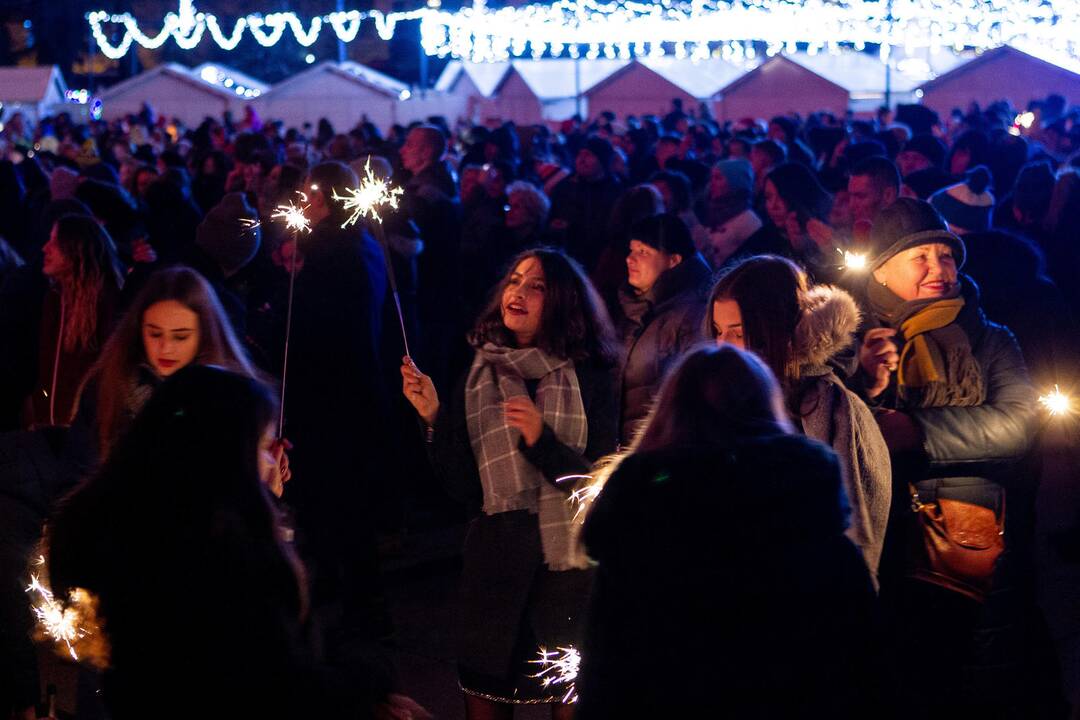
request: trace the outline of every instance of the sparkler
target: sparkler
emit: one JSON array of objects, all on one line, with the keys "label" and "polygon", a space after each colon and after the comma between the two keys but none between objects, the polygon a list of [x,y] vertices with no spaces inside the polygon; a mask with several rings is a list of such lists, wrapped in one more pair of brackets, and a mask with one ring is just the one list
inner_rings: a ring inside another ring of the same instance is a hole
[{"label": "sparkler", "polygon": [[578,698],[576,690],[576,679],[578,675],[581,657],[577,649],[571,646],[557,648],[557,652],[549,652],[543,646],[538,649],[539,658],[529,662],[542,666],[542,670],[532,677],[542,679],[542,686],[546,688],[556,685],[564,685],[568,688],[562,698],[562,702],[566,704],[576,702]]},{"label": "sparkler", "polygon": [[396,211],[403,189],[399,187],[391,187],[386,180],[376,177],[371,168],[370,155],[365,165],[365,175],[357,188],[345,188],[346,195],[339,195],[336,189],[332,189],[332,199],[342,203],[344,209],[352,213],[341,226],[343,229],[354,224],[362,217],[366,217],[373,221],[374,233],[381,247],[389,281],[398,317],[406,355],[411,357],[396,278],[390,258],[390,253],[379,209],[384,206]]},{"label": "sparkler", "polygon": [[591,475],[567,475],[556,479],[556,483],[581,480],[590,481],[571,492],[567,501],[576,506],[574,518],[575,523],[583,519],[585,514],[592,503],[599,495],[604,485],[604,478]]},{"label": "sparkler", "polygon": [[285,415],[285,397],[289,348],[291,329],[295,279],[297,269],[298,237],[301,232],[311,232],[310,221],[305,212],[310,206],[306,204],[308,200],[307,195],[300,191],[296,191],[304,205],[298,207],[291,201],[286,205],[278,205],[271,217],[272,219],[281,220],[285,223],[286,228],[293,231],[293,251],[290,261],[290,277],[288,291],[286,323],[281,384],[278,429],[278,438],[283,437],[283,430]]},{"label": "sparkler", "polygon": [[1060,391],[1059,386],[1055,384],[1053,391],[1039,397],[1038,401],[1048,412],[1052,416],[1059,416],[1067,414],[1072,411],[1072,401],[1070,397]]},{"label": "sparkler", "polygon": [[[64,647],[73,660],[80,661],[78,648],[85,647],[87,659],[102,667],[106,664],[107,646],[103,637],[96,633],[96,615],[95,600],[88,592],[80,588],[71,589],[67,604],[57,600],[47,582],[42,580],[46,571],[44,556],[40,556],[35,563],[41,574],[32,574],[26,592],[32,596],[31,608],[42,633]],[[94,635],[94,642],[85,641]]]},{"label": "sparkler", "polygon": [[843,250],[838,248],[836,252],[840,253],[843,259],[843,264],[840,269],[844,269],[854,271],[860,271],[865,269],[867,264],[867,258],[866,254],[860,253],[854,253],[847,250]]}]

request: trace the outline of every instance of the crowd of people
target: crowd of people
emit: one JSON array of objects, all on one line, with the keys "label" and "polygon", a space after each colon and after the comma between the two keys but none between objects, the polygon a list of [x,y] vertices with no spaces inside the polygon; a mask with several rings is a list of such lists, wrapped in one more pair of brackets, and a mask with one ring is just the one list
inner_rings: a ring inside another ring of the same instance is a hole
[{"label": "crowd of people", "polygon": [[[342,134],[328,124],[292,129],[249,112],[188,127],[152,112],[84,125],[65,114],[31,123],[16,114],[0,137],[0,515],[0,716],[30,717],[41,693],[25,589],[29,561],[42,552],[58,597],[77,587],[94,595],[109,651],[99,682],[110,718],[140,717],[152,701],[165,716],[424,718],[385,653],[394,631],[379,583],[379,533],[400,523],[410,486],[429,481],[461,504],[470,519],[462,557],[455,659],[469,719],[510,718],[517,703],[549,703],[554,718],[679,714],[704,707],[726,716],[1065,717],[1080,710],[1080,527],[1074,469],[1080,450],[1067,418],[1046,418],[1035,399],[1054,385],[1069,390],[1080,352],[1080,111],[1057,96],[1032,101],[1030,128],[1006,101],[941,118],[919,106],[862,119],[819,113],[722,123],[675,102],[666,116],[574,118],[555,128],[428,122],[381,132],[367,121]],[[369,173],[403,189],[400,205],[354,223],[337,196]],[[581,648],[577,699],[536,671],[537,648]],[[311,231],[292,231],[273,216],[288,203],[303,209]],[[168,643],[147,631],[168,617]]]}]

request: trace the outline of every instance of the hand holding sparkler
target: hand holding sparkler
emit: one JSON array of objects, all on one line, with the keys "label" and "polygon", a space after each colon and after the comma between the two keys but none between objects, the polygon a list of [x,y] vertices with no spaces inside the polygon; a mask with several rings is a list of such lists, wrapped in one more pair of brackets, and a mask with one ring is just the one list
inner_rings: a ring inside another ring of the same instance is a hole
[{"label": "hand holding sparkler", "polygon": [[440,405],[436,389],[430,377],[421,373],[410,357],[405,356],[401,368],[401,372],[403,379],[402,391],[406,398],[429,427],[434,425]]}]

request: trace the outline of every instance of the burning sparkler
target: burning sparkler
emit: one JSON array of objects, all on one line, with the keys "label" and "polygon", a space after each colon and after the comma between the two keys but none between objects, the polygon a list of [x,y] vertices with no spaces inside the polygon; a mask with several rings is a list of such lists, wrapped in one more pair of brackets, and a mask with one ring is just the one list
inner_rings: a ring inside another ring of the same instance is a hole
[{"label": "burning sparkler", "polygon": [[582,480],[587,482],[571,492],[568,497],[568,502],[576,507],[574,522],[582,521],[588,509],[599,495],[604,485],[603,477],[597,478],[592,475],[568,475],[556,479],[556,483]]},{"label": "burning sparkler", "polygon": [[340,227],[345,228],[356,223],[362,217],[367,217],[373,221],[375,234],[381,247],[391,289],[398,317],[406,356],[411,356],[408,343],[404,320],[396,278],[390,258],[390,252],[378,208],[385,206],[396,210],[403,189],[399,187],[391,187],[386,180],[376,177],[371,168],[369,155],[365,168],[365,175],[358,188],[345,188],[346,195],[339,195],[336,189],[332,189],[332,199],[342,203],[345,210],[352,213]]},{"label": "burning sparkler", "polygon": [[1038,401],[1048,412],[1052,416],[1059,416],[1067,414],[1072,411],[1072,401],[1070,397],[1060,391],[1059,386],[1055,384],[1053,391],[1039,397]]},{"label": "burning sparkler", "polygon": [[348,195],[339,195],[336,189],[333,190],[332,199],[341,202],[345,210],[351,211],[351,216],[340,226],[343,228],[356,223],[359,218],[366,217],[381,225],[382,219],[378,211],[380,207],[386,206],[392,209],[396,209],[403,189],[399,187],[392,187],[384,180],[375,176],[370,168],[370,156],[365,166],[365,175],[358,188],[346,188],[344,192]]},{"label": "burning sparkler", "polygon": [[[305,204],[300,208],[291,201],[286,205],[279,205],[275,208],[275,212],[271,216],[272,219],[284,221],[287,228],[297,234],[311,231],[310,221],[305,214],[306,210],[311,206]],[[304,192],[296,191],[303,203],[307,203],[308,199]]]},{"label": "burning sparkler", "polygon": [[[38,574],[32,574],[26,592],[32,596],[31,608],[42,633],[64,647],[73,660],[80,661],[79,648],[85,648],[86,659],[103,668],[107,655],[107,645],[104,640],[96,631],[96,604],[89,592],[79,588],[71,589],[68,602],[64,603],[56,599],[51,589],[43,579],[46,573],[44,556],[39,556],[35,564],[39,569]],[[95,635],[93,643],[86,640]]]},{"label": "burning sparkler", "polygon": [[844,269],[854,271],[860,271],[865,269],[867,264],[867,258],[866,254],[860,253],[855,253],[838,248],[836,252],[840,253],[843,259],[843,264],[840,269]]},{"label": "burning sparkler", "polygon": [[576,683],[581,659],[578,650],[572,646],[559,647],[557,652],[549,652],[543,646],[538,649],[539,658],[529,662],[542,666],[542,670],[532,677],[541,679],[543,688],[547,688],[556,685],[565,685],[567,689],[562,698],[563,703],[573,703],[577,701]]},{"label": "burning sparkler", "polygon": [[270,218],[284,221],[286,228],[293,231],[293,252],[289,262],[290,270],[290,278],[288,292],[285,335],[279,411],[278,432],[278,438],[283,437],[283,430],[285,414],[285,396],[291,327],[295,280],[298,262],[298,237],[301,232],[311,232],[310,219],[304,214],[309,207],[307,195],[300,191],[296,191],[303,204],[300,208],[291,201],[286,205],[279,205]]}]

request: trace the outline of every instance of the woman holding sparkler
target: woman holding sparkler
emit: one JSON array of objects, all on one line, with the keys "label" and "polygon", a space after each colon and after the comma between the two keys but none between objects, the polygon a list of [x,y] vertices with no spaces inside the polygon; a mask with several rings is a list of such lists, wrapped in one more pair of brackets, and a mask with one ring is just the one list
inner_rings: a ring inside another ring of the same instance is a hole
[{"label": "woman holding sparkler", "polygon": [[872,575],[876,577],[888,520],[892,491],[891,471],[888,448],[866,404],[843,385],[829,364],[851,347],[861,316],[853,297],[838,288],[823,285],[810,288],[805,272],[788,259],[768,254],[746,259],[724,274],[711,293],[705,327],[707,338],[756,352],[770,367],[784,391],[786,408],[796,427],[806,435],[831,446],[840,460],[848,502],[853,512],[848,537],[860,548]]},{"label": "woman holding sparkler", "polygon": [[553,703],[553,717],[569,718],[572,707],[562,704],[562,691],[543,688],[530,661],[539,646],[551,648],[573,644],[590,580],[587,561],[578,548],[568,487],[554,484],[561,478],[585,473],[593,461],[615,449],[618,417],[613,331],[600,299],[577,263],[558,250],[538,249],[518,255],[469,337],[476,352],[470,372],[447,403],[442,403],[431,380],[407,356],[402,366],[403,392],[428,427],[433,464],[451,492],[481,513],[471,524],[464,550],[459,673],[469,719],[511,717],[513,703]]},{"label": "woman holding sparkler", "polygon": [[1008,329],[988,321],[980,308],[978,288],[959,272],[965,260],[966,246],[928,202],[904,198],[880,212],[874,223],[866,284],[867,304],[879,326],[866,331],[859,352],[859,377],[866,400],[873,406],[891,453],[895,478],[893,508],[881,569],[882,597],[893,614],[906,717],[940,717],[977,712],[1000,717],[1014,709],[1022,717],[1036,690],[1023,685],[1030,654],[1020,651],[1034,634],[1024,577],[1028,574],[1023,545],[1031,527],[1032,471],[1023,464],[1036,435],[1036,399],[1017,343]]},{"label": "woman holding sparkler", "polygon": [[845,533],[848,516],[838,459],[827,446],[799,434],[791,424],[780,387],[764,361],[727,343],[691,351],[669,372],[630,454],[601,472],[610,474],[586,518],[583,536],[588,555],[598,562],[578,683],[578,718],[683,717],[762,718],[808,717],[875,718],[877,691],[884,679],[874,661],[873,590],[866,564]]}]

